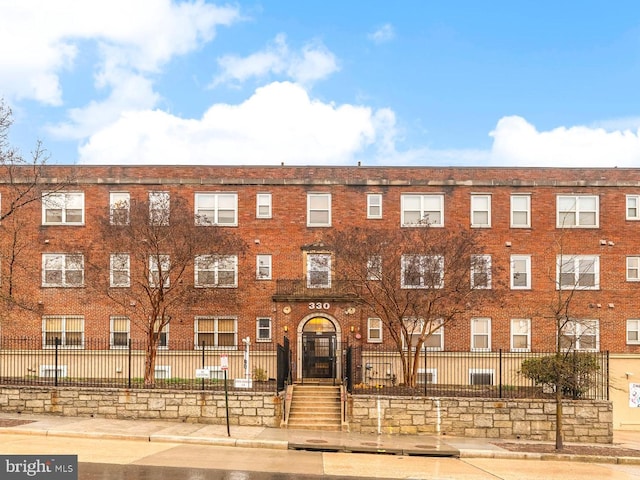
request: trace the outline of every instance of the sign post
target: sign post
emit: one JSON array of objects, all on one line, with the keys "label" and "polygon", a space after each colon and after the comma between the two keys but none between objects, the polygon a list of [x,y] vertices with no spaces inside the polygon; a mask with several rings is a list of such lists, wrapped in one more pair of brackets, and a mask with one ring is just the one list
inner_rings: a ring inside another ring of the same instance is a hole
[{"label": "sign post", "polygon": [[226,417],[227,433],[230,438],[229,410],[228,393],[227,381],[228,363],[228,355],[220,355],[220,362],[221,368],[224,373],[224,383],[225,399]]}]

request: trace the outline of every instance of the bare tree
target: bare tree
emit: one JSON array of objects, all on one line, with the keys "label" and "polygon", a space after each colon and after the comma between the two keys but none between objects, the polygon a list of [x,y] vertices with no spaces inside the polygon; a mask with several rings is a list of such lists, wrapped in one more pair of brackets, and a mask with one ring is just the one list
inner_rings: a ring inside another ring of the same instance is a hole
[{"label": "bare tree", "polygon": [[[245,245],[226,229],[212,225],[203,225],[188,206],[179,198],[170,198],[168,192],[157,192],[150,195],[148,201],[126,200],[112,206],[111,211],[100,220],[101,240],[110,248],[109,267],[110,275],[105,275],[103,245],[95,245],[92,250],[99,261],[90,261],[89,268],[95,271],[92,280],[100,291],[119,306],[130,318],[132,324],[142,330],[145,340],[145,360],[144,381],[146,386],[153,386],[157,350],[166,328],[175,317],[197,303],[216,294],[217,288],[197,288],[224,286],[229,280],[229,270],[223,268],[234,262],[245,251]],[[194,268],[198,283],[194,285]]]},{"label": "bare tree", "polygon": [[355,227],[331,233],[326,240],[335,253],[336,260],[334,270],[337,278],[341,279],[357,302],[365,306],[382,321],[401,359],[404,381],[407,386],[416,386],[420,354],[433,334],[442,328],[464,317],[470,311],[477,309],[499,295],[493,276],[490,256],[484,254],[476,233],[463,229],[440,229],[425,225],[414,228],[372,230]]}]

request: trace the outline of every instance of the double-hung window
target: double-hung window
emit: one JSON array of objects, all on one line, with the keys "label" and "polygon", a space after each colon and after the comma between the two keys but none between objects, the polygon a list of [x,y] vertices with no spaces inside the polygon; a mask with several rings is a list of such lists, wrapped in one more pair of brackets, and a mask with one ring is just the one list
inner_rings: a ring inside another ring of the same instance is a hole
[{"label": "double-hung window", "polygon": [[272,197],[271,193],[258,193],[256,196],[256,217],[259,218],[267,219],[272,217]]},{"label": "double-hung window", "polygon": [[491,318],[471,318],[471,351],[491,351]]},{"label": "double-hung window", "polygon": [[401,258],[401,288],[443,288],[444,284],[444,257],[437,255],[403,255]]},{"label": "double-hung window", "polygon": [[626,323],[626,334],[627,344],[636,344],[634,345],[640,344],[640,319],[628,319]]},{"label": "double-hung window", "polygon": [[626,220],[640,220],[640,195],[626,195]]},{"label": "double-hung window", "polygon": [[149,258],[149,286],[152,288],[158,288],[162,285],[164,289],[170,287],[170,256],[165,254],[161,254],[159,255],[151,255]]},{"label": "double-hung window", "polygon": [[270,280],[272,277],[272,256],[267,254],[262,254],[256,256],[256,278],[259,280]]},{"label": "double-hung window", "polygon": [[599,197],[595,195],[557,195],[557,228],[597,228],[599,225]]},{"label": "double-hung window", "polygon": [[471,197],[471,227],[476,228],[486,228],[491,227],[491,195],[485,194],[473,194]]},{"label": "double-hung window", "polygon": [[557,276],[556,280],[559,289],[566,290],[576,289],[585,290],[595,290],[599,289],[600,272],[599,271],[599,256],[595,255],[559,255],[557,258]]},{"label": "double-hung window", "polygon": [[382,280],[382,256],[378,255],[370,255],[367,260],[367,280],[379,281]]},{"label": "double-hung window", "polygon": [[308,193],[307,198],[307,226],[312,227],[324,227],[331,226],[331,194],[327,193]]},{"label": "double-hung window", "polygon": [[527,352],[531,350],[531,319],[511,319],[511,351],[518,352]]},{"label": "double-hung window", "polygon": [[511,228],[531,228],[531,196],[523,194],[515,194],[511,195],[510,204],[510,216]]},{"label": "double-hung window", "polygon": [[634,282],[640,281],[640,256],[626,256],[626,280]]},{"label": "double-hung window", "polygon": [[256,342],[270,342],[272,339],[272,325],[271,318],[266,317],[262,317],[256,319]]},{"label": "double-hung window", "polygon": [[84,256],[81,254],[42,254],[42,287],[82,287],[84,284]]},{"label": "double-hung window", "polygon": [[110,255],[110,287],[130,287],[130,255],[125,253],[116,253]]},{"label": "double-hung window", "polygon": [[110,225],[128,225],[130,220],[130,194],[127,192],[110,192]]},{"label": "double-hung window", "polygon": [[43,225],[84,225],[84,192],[44,192],[42,195],[42,221]]},{"label": "double-hung window", "polygon": [[372,317],[367,319],[367,343],[382,343],[382,320],[379,318]]},{"label": "double-hung window", "polygon": [[587,319],[589,320],[572,320],[565,323],[560,333],[560,345],[563,350],[588,351],[599,351],[599,320]]},{"label": "double-hung window", "polygon": [[475,289],[491,289],[491,255],[471,255],[471,287]]},{"label": "double-hung window", "polygon": [[510,263],[511,267],[510,284],[511,289],[531,289],[531,255],[512,255]]},{"label": "double-hung window", "polygon": [[195,262],[195,283],[196,287],[206,287],[235,288],[238,284],[238,257],[234,255],[201,255],[196,257]]},{"label": "double-hung window", "polygon": [[110,346],[112,349],[125,348],[129,347],[130,323],[128,316],[110,316]]},{"label": "double-hung window", "polygon": [[237,317],[200,316],[195,318],[195,338],[196,348],[201,348],[203,344],[207,348],[215,347],[226,349],[237,349]]},{"label": "double-hung window", "polygon": [[375,194],[367,194],[367,219],[378,219],[382,218],[382,194]]},{"label": "double-hung window", "polygon": [[77,315],[54,315],[43,317],[43,348],[54,348],[57,340],[58,345],[63,347],[82,348],[84,345],[84,317]]},{"label": "double-hung window", "polygon": [[195,193],[195,209],[196,225],[203,225],[237,226],[238,218],[237,193],[221,192],[216,193]]},{"label": "double-hung window", "polygon": [[401,197],[401,226],[421,226],[444,227],[444,195],[440,194],[403,194]]},{"label": "double-hung window", "polygon": [[149,224],[155,226],[168,226],[170,222],[170,194],[167,192],[149,192]]},{"label": "double-hung window", "polygon": [[421,337],[424,338],[420,349],[424,350],[441,351],[444,347],[444,328],[442,319],[437,319],[426,321],[422,318],[412,317],[403,319],[403,325],[406,332],[406,338],[403,334],[403,347],[407,349],[407,341],[412,348],[416,348]]},{"label": "double-hung window", "polygon": [[307,256],[307,288],[331,288],[331,254],[309,253]]}]

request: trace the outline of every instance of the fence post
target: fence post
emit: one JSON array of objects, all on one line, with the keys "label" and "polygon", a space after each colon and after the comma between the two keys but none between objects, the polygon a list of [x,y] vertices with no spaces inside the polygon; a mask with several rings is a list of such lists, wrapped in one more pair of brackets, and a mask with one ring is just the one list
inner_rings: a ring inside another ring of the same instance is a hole
[{"label": "fence post", "polygon": [[60,341],[59,337],[55,337],[55,352],[54,371],[55,369],[54,376],[54,385],[58,387],[58,377],[59,353],[59,349]]},{"label": "fence post", "polygon": [[131,389],[132,385],[132,341],[130,337],[128,340],[128,388]]},{"label": "fence post", "polygon": [[610,372],[609,365],[610,353],[607,349],[605,358],[606,360],[606,400],[609,401],[610,399],[609,395],[610,387]]},{"label": "fence post", "polygon": [[428,377],[427,368],[427,349],[425,345],[423,344],[422,349],[423,347],[424,355],[424,372],[423,376],[424,382],[424,395],[426,398],[427,394],[427,381]]},{"label": "fence post", "polygon": [[499,398],[503,398],[503,384],[502,375],[503,367],[502,363],[503,359],[502,354],[502,349],[503,348],[499,349]]},{"label": "fence post", "polygon": [[[202,369],[206,368],[205,367],[205,342],[203,339],[202,344]],[[201,389],[204,390],[205,388],[205,380],[203,377],[201,380]]]}]

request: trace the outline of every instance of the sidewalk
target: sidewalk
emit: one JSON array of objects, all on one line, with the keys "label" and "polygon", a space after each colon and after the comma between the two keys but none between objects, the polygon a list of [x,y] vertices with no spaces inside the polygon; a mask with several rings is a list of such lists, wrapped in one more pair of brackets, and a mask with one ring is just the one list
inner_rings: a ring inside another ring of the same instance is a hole
[{"label": "sidewalk", "polygon": [[[476,458],[551,460],[555,459],[603,463],[640,464],[640,457],[585,457],[574,455],[546,455],[522,452],[510,452],[491,443],[495,439],[485,439],[436,436],[358,434],[354,433],[283,429],[253,426],[230,426],[228,436],[226,425],[211,425],[152,420],[118,420],[84,417],[69,417],[8,413],[0,413],[0,434],[41,435],[52,437],[64,437],[121,440],[243,447],[247,448],[292,449],[334,452],[377,453],[418,456]],[[640,432],[618,431],[614,433],[614,445],[640,451]]]}]

